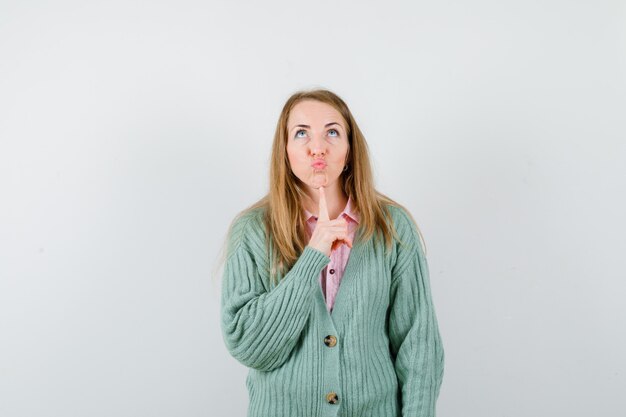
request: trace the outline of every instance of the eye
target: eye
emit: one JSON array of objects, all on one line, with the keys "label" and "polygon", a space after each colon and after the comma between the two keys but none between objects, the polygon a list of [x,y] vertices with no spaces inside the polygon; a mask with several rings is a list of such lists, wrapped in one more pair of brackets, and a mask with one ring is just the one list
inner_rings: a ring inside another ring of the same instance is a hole
[{"label": "eye", "polygon": [[335,132],[336,136],[335,134],[335,138],[337,136],[339,136],[339,132],[335,129],[331,129],[330,128],[329,133],[331,132]]},{"label": "eye", "polygon": [[296,132],[294,136],[294,137],[299,138],[300,138],[304,136],[298,136],[300,132],[305,132],[307,131],[301,129],[297,131]]}]

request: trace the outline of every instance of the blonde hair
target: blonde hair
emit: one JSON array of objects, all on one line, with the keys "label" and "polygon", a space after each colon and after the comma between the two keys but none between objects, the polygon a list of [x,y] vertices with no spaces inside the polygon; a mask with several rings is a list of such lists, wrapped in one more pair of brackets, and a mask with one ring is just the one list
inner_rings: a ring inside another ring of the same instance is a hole
[{"label": "blonde hair", "polygon": [[[297,91],[288,98],[279,116],[274,136],[270,163],[269,192],[262,198],[239,213],[231,223],[226,236],[229,236],[233,225],[237,220],[251,211],[260,208],[264,209],[264,221],[268,238],[266,242],[266,250],[271,259],[270,277],[276,282],[288,272],[296,261],[308,242],[305,217],[302,202],[307,196],[302,183],[291,170],[286,148],[288,140],[287,123],[291,110],[298,102],[305,100],[314,100],[328,104],[337,110],[345,120],[349,146],[347,160],[347,170],[342,173],[339,180],[345,193],[351,200],[352,208],[359,213],[359,226],[362,240],[366,241],[374,235],[377,240],[383,238],[386,245],[386,251],[390,251],[394,237],[398,238],[386,205],[391,205],[405,209],[423,240],[422,235],[410,212],[401,205],[375,189],[367,143],[346,103],[337,95],[329,90],[316,88],[316,89]],[[224,261],[225,253],[220,263]]]}]

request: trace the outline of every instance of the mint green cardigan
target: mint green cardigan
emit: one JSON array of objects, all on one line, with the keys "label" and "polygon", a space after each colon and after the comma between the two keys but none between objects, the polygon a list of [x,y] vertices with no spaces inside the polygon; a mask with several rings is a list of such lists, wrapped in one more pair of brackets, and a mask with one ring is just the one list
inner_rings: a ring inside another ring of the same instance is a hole
[{"label": "mint green cardigan", "polygon": [[269,262],[265,244],[267,238],[262,219],[263,208],[257,208],[234,220],[228,236],[221,297],[221,325],[224,342],[229,352],[237,361],[250,368],[246,380],[249,397],[248,417],[314,417],[323,416],[368,417],[434,417],[444,370],[444,352],[430,290],[428,266],[416,227],[404,209],[388,205],[395,227],[405,246],[395,241],[391,251],[383,257],[383,244],[360,240],[362,228],[358,229],[332,312],[327,310],[319,280],[320,273],[331,260],[322,252],[307,245],[293,266],[276,285],[269,277]]}]

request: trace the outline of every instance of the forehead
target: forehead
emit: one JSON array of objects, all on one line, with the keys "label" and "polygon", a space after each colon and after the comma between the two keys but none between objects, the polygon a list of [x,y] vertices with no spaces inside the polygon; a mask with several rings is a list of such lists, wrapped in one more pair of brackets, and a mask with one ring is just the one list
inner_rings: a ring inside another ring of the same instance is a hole
[{"label": "forehead", "polygon": [[295,105],[291,110],[288,119],[288,127],[298,124],[317,125],[323,125],[330,122],[335,122],[345,126],[345,121],[339,112],[335,108],[328,104],[314,100],[303,100]]}]

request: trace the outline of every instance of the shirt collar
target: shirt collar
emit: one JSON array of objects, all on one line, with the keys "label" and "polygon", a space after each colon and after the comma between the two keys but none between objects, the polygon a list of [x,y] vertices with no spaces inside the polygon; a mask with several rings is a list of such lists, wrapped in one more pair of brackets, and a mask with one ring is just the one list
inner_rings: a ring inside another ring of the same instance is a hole
[{"label": "shirt collar", "polygon": [[[359,217],[358,212],[354,211],[351,198],[349,197],[346,205],[344,209],[340,215],[346,214],[350,219],[357,223],[359,223]],[[317,218],[310,212],[305,208],[304,210],[305,214],[306,221],[309,221],[312,217],[315,219]]]}]

